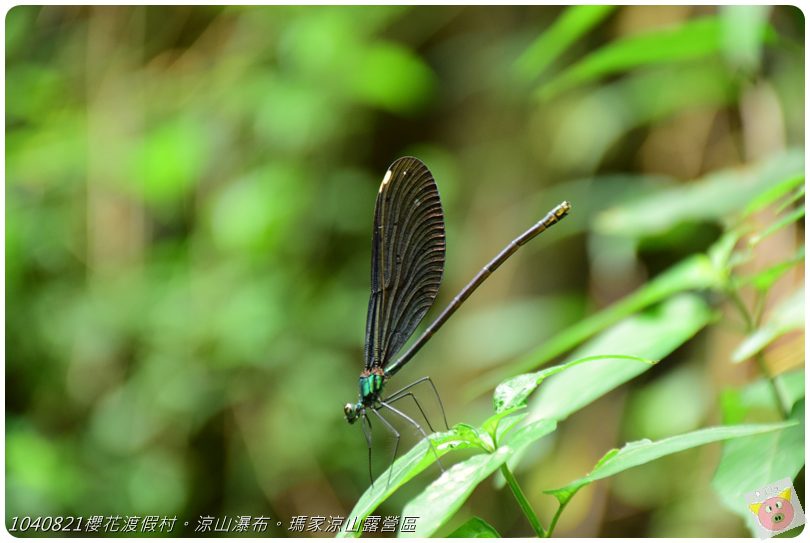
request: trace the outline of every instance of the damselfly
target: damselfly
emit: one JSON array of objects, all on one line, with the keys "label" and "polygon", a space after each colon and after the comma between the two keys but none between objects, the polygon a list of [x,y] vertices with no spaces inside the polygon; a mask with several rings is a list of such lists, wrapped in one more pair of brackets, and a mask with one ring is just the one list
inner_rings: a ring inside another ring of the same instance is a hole
[{"label": "damselfly", "polygon": [[369,474],[373,481],[371,470],[371,422],[369,414],[373,414],[396,438],[392,462],[397,456],[400,433],[380,412],[383,408],[413,425],[427,440],[428,435],[419,423],[393,404],[408,397],[413,401],[433,432],[432,426],[411,389],[421,383],[429,384],[437,398],[447,428],[447,421],[438,392],[430,377],[423,377],[383,398],[383,391],[387,381],[404,366],[463,303],[478,286],[524,244],[565,217],[572,207],[567,201],[560,203],[541,220],[510,243],[473,278],[424,332],[400,357],[396,356],[432,305],[437,294],[443,273],[445,256],[445,232],[443,211],[437,186],[431,173],[421,161],[412,157],[403,157],[395,161],[385,173],[376,200],[372,238],[371,277],[371,292],[367,316],[364,356],[364,367],[359,380],[359,401],[344,405],[345,419],[350,423],[360,420],[369,450]]}]

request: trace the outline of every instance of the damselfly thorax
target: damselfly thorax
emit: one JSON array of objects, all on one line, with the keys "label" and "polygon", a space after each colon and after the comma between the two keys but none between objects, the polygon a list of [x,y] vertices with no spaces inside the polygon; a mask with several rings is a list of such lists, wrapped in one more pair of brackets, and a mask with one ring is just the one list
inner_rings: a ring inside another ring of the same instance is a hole
[{"label": "damselfly thorax", "polygon": [[378,367],[364,370],[360,375],[359,382],[359,401],[355,404],[347,403],[344,407],[344,412],[347,420],[351,425],[356,421],[359,416],[363,416],[366,408],[381,408],[380,395],[382,392],[384,384],[387,379],[384,371]]}]

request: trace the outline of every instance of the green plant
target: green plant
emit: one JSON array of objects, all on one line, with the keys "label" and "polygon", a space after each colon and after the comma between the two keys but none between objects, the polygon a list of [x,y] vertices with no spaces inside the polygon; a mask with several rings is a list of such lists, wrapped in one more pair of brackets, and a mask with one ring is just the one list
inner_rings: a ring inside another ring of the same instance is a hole
[{"label": "green plant", "polygon": [[[796,252],[752,272],[749,268],[764,240],[804,218],[804,161],[800,149],[783,152],[741,168],[713,172],[684,187],[664,187],[600,212],[590,228],[601,239],[620,239],[637,250],[643,241],[697,221],[718,224],[723,232],[709,250],[683,259],[624,299],[564,330],[532,353],[508,366],[511,374],[530,371],[505,380],[504,372],[488,374],[472,386],[473,394],[489,389],[495,381],[494,413],[480,425],[462,424],[430,437],[439,456],[463,450],[474,454],[456,463],[404,507],[403,516],[419,517],[416,533],[402,535],[430,536],[442,529],[479,484],[499,471],[536,536],[551,536],[563,511],[581,487],[668,455],[713,442],[726,442],[713,484],[724,503],[750,522],[741,494],[784,476],[795,477],[803,465],[803,370],[774,376],[765,363],[763,349],[778,338],[804,328],[803,288],[796,289],[766,315],[765,309],[774,284],[804,260],[804,246],[797,242]],[[733,306],[742,324],[733,363],[754,359],[762,379],[740,389],[729,389],[720,403],[723,425],[708,427],[653,441],[635,441],[607,452],[588,475],[546,492],[559,501],[549,526],[543,526],[513,473],[526,447],[554,432],[560,423],[601,396],[650,369],[654,360],[666,365],[666,357],[704,328],[728,325],[719,310],[726,304]],[[648,65],[664,72],[635,75],[617,84],[639,97],[660,84],[662,74],[689,60],[729,52],[724,30],[731,19],[740,22],[753,50],[776,39],[761,11],[742,18],[731,8],[721,16],[700,19],[666,31],[631,37],[604,47],[537,87],[541,100],[612,74]],[[561,53],[611,11],[596,7],[571,8],[515,63],[515,75],[526,83],[553,64]],[[424,440],[390,466],[391,484],[386,486],[388,471],[361,497],[350,516],[363,519],[395,491],[436,461]],[[498,530],[480,518],[471,518],[454,531],[451,536],[496,537]],[[664,114],[661,104],[683,107],[681,98],[646,105],[641,102],[628,123],[638,123]],[[570,352],[564,363],[537,371],[538,367]],[[776,420],[765,423],[772,411]]]},{"label": "green plant", "polygon": [[[793,394],[786,399],[776,379],[764,374],[787,421],[766,424],[732,424],[703,429],[657,441],[634,442],[608,452],[587,476],[547,492],[559,499],[559,507],[549,527],[543,527],[532,510],[508,464],[527,446],[555,431],[558,423],[599,397],[650,368],[653,360],[661,360],[707,325],[717,321],[716,315],[694,289],[707,289],[723,295],[735,303],[746,323],[747,337],[743,339],[736,358],[757,357],[765,343],[804,325],[795,308],[803,296],[801,289],[773,312],[767,322],[761,325],[761,308],[754,318],[740,299],[740,289],[756,284],[758,309],[776,277],[798,261],[794,258],[750,276],[739,276],[735,269],[748,260],[763,234],[753,234],[748,243],[737,243],[749,215],[778,200],[781,214],[761,232],[768,233],[786,217],[795,218],[797,214],[786,206],[802,192],[801,161],[796,155],[781,156],[778,169],[756,167],[749,177],[753,195],[740,220],[707,253],[678,264],[631,296],[558,336],[551,344],[572,346],[591,336],[597,335],[579,348],[569,362],[506,380],[494,390],[494,414],[480,425],[456,424],[452,430],[430,436],[439,456],[469,448],[479,453],[454,465],[406,506],[403,515],[421,519],[414,536],[431,536],[456,512],[477,485],[499,470],[538,537],[552,535],[560,514],[579,489],[592,482],[673,453],[717,441],[730,440],[719,473],[741,463],[740,454],[748,457],[746,484],[752,488],[778,478],[771,470],[755,475],[770,465],[762,454],[788,456],[778,464],[794,477],[803,464],[803,432],[798,419],[801,409],[788,418],[787,413],[804,396],[800,378],[792,377]],[[391,494],[434,462],[436,457],[423,441],[391,466],[391,485],[386,487],[387,471],[360,499],[351,515],[363,519]],[[731,195],[747,174],[722,174],[725,185],[718,188],[715,177],[693,184],[693,194],[682,191],[654,196],[670,203],[665,215],[670,224],[684,220],[696,211],[689,204],[696,194],[724,189]],[[632,212],[634,206],[641,210],[653,204],[648,199],[603,215],[602,228],[628,231],[643,230],[644,214]],[[559,378],[540,400],[528,409],[526,401],[546,379],[559,374]],[[728,501],[750,489],[735,481],[733,490],[721,478],[720,491]],[[761,440],[791,440],[778,447],[762,448]],[[533,359],[538,366],[551,357],[543,351]],[[625,346],[625,355],[594,354],[614,350]],[[657,303],[651,311],[620,317]],[[748,439],[747,453],[732,452]],[[745,416],[738,416],[730,422],[739,422]]]}]

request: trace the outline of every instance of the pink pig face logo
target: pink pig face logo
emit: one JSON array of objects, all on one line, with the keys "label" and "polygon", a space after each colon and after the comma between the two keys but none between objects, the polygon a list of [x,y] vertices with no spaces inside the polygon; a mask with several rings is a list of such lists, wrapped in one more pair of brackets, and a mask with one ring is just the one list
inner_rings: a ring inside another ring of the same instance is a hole
[{"label": "pink pig face logo", "polygon": [[777,496],[768,499],[760,503],[750,504],[749,507],[757,516],[760,523],[765,529],[776,532],[781,531],[788,527],[794,518],[794,510],[790,500],[790,487]]}]

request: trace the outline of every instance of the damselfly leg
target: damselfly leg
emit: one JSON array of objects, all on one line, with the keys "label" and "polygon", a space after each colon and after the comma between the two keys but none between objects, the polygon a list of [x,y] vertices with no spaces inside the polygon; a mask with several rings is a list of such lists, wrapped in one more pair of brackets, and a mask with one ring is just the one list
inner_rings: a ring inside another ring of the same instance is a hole
[{"label": "damselfly leg", "polygon": [[435,431],[428,417],[413,393],[409,392],[405,392],[392,400],[391,398],[386,399],[386,403],[392,404],[397,401],[405,398],[410,397],[413,401],[424,419],[429,428],[431,432],[435,432]]},{"label": "damselfly leg", "polygon": [[[389,467],[389,474],[386,489],[388,485],[389,487],[394,464],[398,450],[400,439],[400,434],[389,421],[388,421],[375,409],[370,409],[383,423],[395,437],[395,443],[394,450]],[[372,484],[373,486],[373,479]]]},{"label": "damselfly leg", "polygon": [[[380,402],[380,407],[384,407],[409,423],[418,431],[427,442],[436,459],[441,471],[445,471],[440,459],[438,452],[423,427],[412,418],[400,410],[385,402]],[[389,473],[386,488],[390,483],[393,471],[394,462],[396,458],[401,437],[400,433],[376,408],[369,408],[368,410],[374,413],[388,430],[395,437],[395,444],[393,453],[389,467]],[[373,487],[373,479],[371,467],[371,435],[369,431],[368,434],[364,425],[363,430],[366,437],[369,448],[369,473],[372,480],[371,483]],[[365,413],[363,417],[368,422],[370,430],[371,425]]]},{"label": "damselfly leg", "polygon": [[[367,444],[368,452],[368,466],[370,481],[373,487],[372,459],[372,428],[370,420],[365,413],[363,413],[361,423],[361,427],[363,431]],[[365,426],[368,425],[368,428]]]},{"label": "damselfly leg", "polygon": [[[392,403],[403,397],[405,392],[419,384],[426,382],[429,383],[433,391],[435,397],[441,410],[447,431],[450,430],[442,400],[435,385],[429,376],[425,376],[394,392],[385,401],[388,403]],[[427,425],[431,426],[429,421]],[[431,429],[433,431],[432,426]]]},{"label": "damselfly leg", "polygon": [[406,414],[385,402],[381,401],[380,405],[388,409],[407,421],[417,429],[421,433],[436,457],[437,463],[443,473],[445,471],[437,451],[425,430],[413,419]]}]

